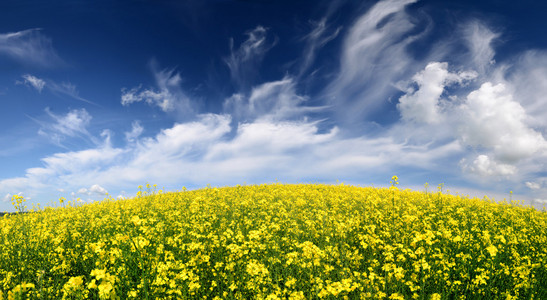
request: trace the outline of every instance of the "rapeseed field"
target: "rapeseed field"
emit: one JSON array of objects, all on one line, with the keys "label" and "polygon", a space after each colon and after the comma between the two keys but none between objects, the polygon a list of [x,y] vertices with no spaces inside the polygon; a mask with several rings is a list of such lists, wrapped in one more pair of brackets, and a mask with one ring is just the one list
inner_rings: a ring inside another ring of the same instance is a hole
[{"label": "rapeseed field", "polygon": [[[134,199],[124,200],[107,199],[89,205],[60,199],[62,207],[41,209],[31,213],[7,215],[0,220],[0,299],[471,299],[547,299],[547,213],[514,203],[496,203],[489,200],[450,195],[440,191],[433,193],[397,189],[395,176],[391,188],[374,188],[339,185],[305,184],[274,184],[215,188],[165,193],[149,186]],[[21,211],[25,210],[25,200],[15,195],[13,204]]]}]

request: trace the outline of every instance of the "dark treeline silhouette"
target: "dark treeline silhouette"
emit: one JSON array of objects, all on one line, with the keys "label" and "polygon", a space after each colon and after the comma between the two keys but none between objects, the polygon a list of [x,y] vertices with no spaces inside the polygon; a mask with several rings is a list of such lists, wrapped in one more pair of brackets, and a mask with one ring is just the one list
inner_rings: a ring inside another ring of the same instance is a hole
[{"label": "dark treeline silhouette", "polygon": [[[20,212],[0,212],[0,218],[4,216],[4,215],[17,214]],[[29,213],[27,212],[21,212],[24,213]]]}]

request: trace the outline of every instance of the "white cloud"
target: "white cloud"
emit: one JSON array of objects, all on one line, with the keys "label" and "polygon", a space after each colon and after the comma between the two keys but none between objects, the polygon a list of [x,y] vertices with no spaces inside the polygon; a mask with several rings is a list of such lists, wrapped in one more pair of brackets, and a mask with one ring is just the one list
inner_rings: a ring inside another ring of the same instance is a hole
[{"label": "white cloud", "polygon": [[31,65],[36,65],[46,67],[50,67],[64,64],[58,56],[52,46],[51,40],[49,38],[42,34],[41,29],[37,28],[10,33],[0,34],[0,55],[5,55],[21,63]]},{"label": "white cloud", "polygon": [[547,51],[531,50],[517,56],[511,64],[502,64],[499,68],[498,76],[500,81],[503,81],[512,92],[515,100],[519,102],[526,112],[531,118],[526,120],[529,125],[541,128],[547,128],[547,101],[545,101],[545,95],[547,95]]},{"label": "white cloud", "polygon": [[463,32],[465,40],[470,52],[470,56],[473,63],[473,67],[478,70],[480,74],[485,74],[488,70],[495,62],[494,60],[495,52],[492,45],[493,41],[497,39],[500,35],[489,28],[477,20],[475,20],[466,24],[463,28]]},{"label": "white cloud", "polygon": [[412,81],[418,85],[418,91],[410,90],[400,98],[397,107],[401,113],[402,119],[406,121],[410,121],[428,123],[437,123],[441,121],[439,102],[445,87],[457,83],[461,84],[465,81],[475,78],[477,75],[473,72],[462,72],[458,74],[449,72],[447,63],[431,62],[426,66],[424,70],[413,76]]},{"label": "white cloud", "polygon": [[514,175],[516,172],[516,167],[512,165],[500,163],[493,160],[487,155],[478,155],[470,164],[464,158],[461,162],[461,165],[464,170],[483,177],[501,176],[505,176]]},{"label": "white cloud", "polygon": [[134,142],[142,133],[144,129],[140,123],[139,121],[133,121],[132,124],[132,130],[129,132],[125,132],[125,135],[126,141],[130,142]]},{"label": "white cloud", "polygon": [[60,84],[54,81],[42,79],[35,76],[28,74],[22,76],[24,80],[22,81],[16,81],[16,84],[24,84],[32,87],[36,89],[40,94],[44,88],[46,88],[53,93],[57,95],[67,96],[73,99],[80,101],[97,106],[95,102],[91,101],[80,96],[77,87],[73,84],[69,82],[64,82]]},{"label": "white cloud", "polygon": [[[373,167],[378,172],[387,172],[397,165],[421,168],[458,150],[452,146],[432,147],[414,147],[399,143],[390,138],[345,137],[336,126],[324,131],[319,130],[319,123],[305,120],[295,121],[285,121],[266,119],[259,119],[249,122],[231,125],[231,118],[226,115],[207,114],[199,116],[196,121],[176,124],[172,127],[161,131],[154,137],[138,138],[138,143],[129,143],[123,148],[113,148],[109,145],[101,145],[87,150],[59,153],[43,158],[44,167],[28,168],[24,177],[0,180],[0,192],[8,192],[21,187],[30,188],[35,192],[44,191],[53,186],[61,186],[66,190],[73,190],[83,194],[106,191],[106,187],[133,188],[144,182],[159,182],[166,185],[181,184],[193,184],[201,186],[208,184],[235,184],[245,182],[257,182],[272,181],[276,179],[293,181],[318,180],[333,180],[333,176],[340,178],[356,178]],[[91,181],[98,186],[88,186]]]},{"label": "white cloud", "polygon": [[139,165],[146,166],[152,166],[156,162],[167,162],[181,158],[187,155],[195,155],[196,160],[204,151],[209,146],[217,141],[222,139],[223,136],[231,131],[229,124],[231,120],[230,116],[224,115],[207,114],[199,116],[197,121],[186,123],[175,124],[172,128],[162,130],[155,138],[146,138],[141,141],[136,150],[136,157],[132,163],[137,169]]},{"label": "white cloud", "polygon": [[50,118],[53,119],[53,123],[49,122],[34,121],[38,122],[41,126],[38,132],[42,136],[46,137],[59,146],[63,146],[63,143],[67,137],[73,138],[76,137],[86,139],[96,144],[100,142],[90,134],[87,129],[92,118],[90,114],[83,108],[70,110],[66,115],[57,115],[52,112],[46,107],[45,111]]},{"label": "white cloud", "polygon": [[22,76],[24,80],[23,83],[30,86],[34,88],[39,92],[41,93],[46,83],[45,82],[45,81],[37,77],[27,74],[26,74]]},{"label": "white cloud", "polygon": [[212,146],[205,158],[208,160],[214,160],[224,157],[237,157],[268,156],[281,154],[281,153],[315,145],[317,146],[332,139],[338,131],[335,127],[330,132],[323,134],[317,134],[318,129],[314,123],[302,122],[277,122],[259,121],[254,123],[240,124],[235,138],[225,143],[218,143]]},{"label": "white cloud", "polygon": [[60,84],[57,83],[51,80],[47,81],[46,87],[54,93],[70,97],[70,98],[90,104],[97,106],[98,105],[94,102],[80,96],[77,87],[73,84],[69,82],[64,82]]},{"label": "white cloud", "polygon": [[[12,198],[14,198],[12,197],[16,195],[19,196],[23,196],[23,192],[18,192],[17,194],[13,195],[9,193],[6,194],[2,199],[3,202],[11,202]],[[30,200],[30,198],[29,197],[25,197],[26,200]]]},{"label": "white cloud", "polygon": [[231,114],[238,120],[249,121],[257,118],[273,120],[283,120],[301,116],[306,112],[320,111],[325,108],[319,107],[307,107],[302,105],[307,99],[307,97],[301,96],[296,93],[294,79],[286,77],[282,80],[262,84],[252,89],[250,95],[236,94],[225,100],[224,105],[224,111]]},{"label": "white cloud", "polygon": [[91,116],[86,110],[82,108],[69,111],[65,116],[58,116],[54,114],[48,109],[46,111],[51,117],[55,119],[56,123],[52,125],[53,129],[60,133],[64,135],[70,136],[74,136],[78,134],[88,134],[87,129],[86,129],[89,124],[91,120]]},{"label": "white cloud", "polygon": [[[474,71],[454,73],[448,71],[448,65],[444,63],[430,62],[424,70],[413,75],[412,81],[418,88],[409,87],[400,99],[397,106],[404,122],[393,125],[390,135],[416,145],[424,145],[429,149],[440,142],[459,141],[462,147],[467,147],[467,151],[472,149],[480,154],[460,152],[465,158],[460,161],[461,170],[465,173],[479,175],[484,179],[491,177],[501,180],[517,180],[541,170],[541,166],[546,164],[541,159],[547,155],[547,142],[541,132],[546,128],[532,116],[528,114],[520,102],[521,97],[514,97],[515,85],[512,81],[508,81],[498,73],[507,71],[507,65],[494,72],[493,77],[502,83],[494,84]],[[484,81],[480,86],[470,91],[473,87],[467,85],[468,80]]]},{"label": "white cloud", "polygon": [[466,103],[461,107],[462,117],[459,131],[461,141],[466,145],[474,147],[482,147],[492,151],[497,159],[505,163],[513,163],[532,156],[547,149],[547,143],[540,132],[534,130],[526,125],[527,114],[519,103],[515,101],[502,83],[495,85],[487,81],[479,89],[472,92],[467,96]]},{"label": "white cloud", "polygon": [[88,188],[83,187],[79,189],[78,189],[77,193],[80,194],[91,196],[94,195],[107,195],[108,193],[108,191],[104,188],[101,186],[97,184],[93,184],[95,185],[92,185]]},{"label": "white cloud", "polygon": [[262,26],[258,26],[245,34],[249,37],[240,46],[238,49],[234,49],[234,40],[230,38],[230,47],[231,55],[224,60],[230,70],[232,80],[240,88],[244,90],[255,81],[258,74],[258,68],[266,52],[272,48],[277,42],[267,42],[267,29]]},{"label": "white cloud", "polygon": [[337,37],[341,31],[342,27],[340,26],[333,30],[330,30],[325,17],[318,22],[309,22],[312,24],[313,28],[310,33],[306,35],[303,39],[306,43],[299,72],[299,77],[303,75],[308,69],[312,64],[315,59],[316,53],[329,42]]},{"label": "white cloud", "polygon": [[108,193],[106,189],[97,184],[93,184],[89,189],[89,192],[101,195],[107,195]]},{"label": "white cloud", "polygon": [[385,0],[377,3],[364,14],[351,26],[344,40],[341,56],[340,71],[337,77],[327,88],[326,95],[330,98],[328,103],[334,106],[339,115],[338,122],[347,123],[352,126],[374,113],[385,104],[395,90],[394,84],[406,76],[414,73],[414,60],[407,54],[406,47],[418,37],[411,33],[415,27],[404,10],[406,6],[418,0]]},{"label": "white cloud", "polygon": [[529,188],[533,190],[537,190],[541,188],[541,184],[537,182],[525,182],[525,185]]},{"label": "white cloud", "polygon": [[193,106],[190,100],[181,88],[182,79],[179,73],[174,70],[158,70],[155,62],[151,61],[151,67],[156,81],[157,89],[152,88],[146,89],[142,89],[142,85],[130,89],[122,88],[121,104],[125,106],[138,102],[144,102],[150,105],[159,107],[163,112],[171,112],[175,111],[180,114],[185,115],[189,115],[194,112]]}]

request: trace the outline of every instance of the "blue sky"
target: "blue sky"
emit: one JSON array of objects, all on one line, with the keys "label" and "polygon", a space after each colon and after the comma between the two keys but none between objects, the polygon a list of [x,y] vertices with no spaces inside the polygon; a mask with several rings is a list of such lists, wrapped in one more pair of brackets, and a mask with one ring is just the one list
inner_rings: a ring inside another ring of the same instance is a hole
[{"label": "blue sky", "polygon": [[421,1],[407,0],[359,1],[197,1],[7,1],[0,2],[0,211],[12,211],[11,197],[19,193],[30,203],[47,204],[61,197],[91,201],[103,198],[107,193],[115,198],[135,195],[138,185],[150,183],[167,190],[272,182],[295,183],[344,183],[366,186],[387,186],[392,175],[399,175],[401,186],[420,190],[427,181],[432,191],[442,182],[450,192],[499,199],[513,197],[541,207],[547,200],[547,40],[544,33],[547,5],[534,1]]}]

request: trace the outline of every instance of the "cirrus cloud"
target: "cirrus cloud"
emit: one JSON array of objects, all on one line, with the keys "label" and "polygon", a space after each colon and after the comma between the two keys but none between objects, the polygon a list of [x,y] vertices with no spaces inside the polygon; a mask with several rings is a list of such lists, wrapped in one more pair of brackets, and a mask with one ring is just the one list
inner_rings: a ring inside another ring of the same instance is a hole
[{"label": "cirrus cloud", "polygon": [[16,32],[0,34],[0,55],[4,55],[21,63],[27,65],[34,65],[42,67],[51,67],[61,65],[65,64],[64,63],[57,54],[52,45],[51,39],[44,35],[40,28],[35,28]]}]

